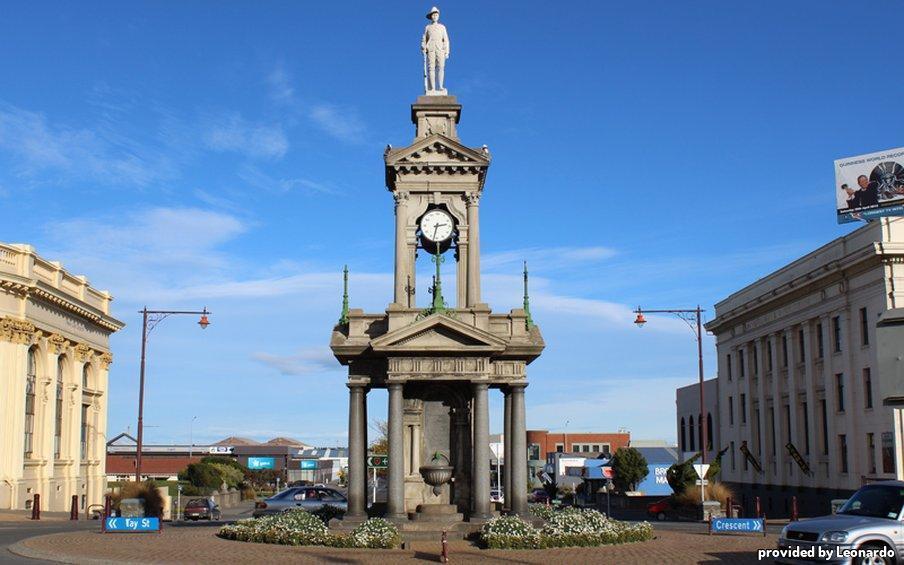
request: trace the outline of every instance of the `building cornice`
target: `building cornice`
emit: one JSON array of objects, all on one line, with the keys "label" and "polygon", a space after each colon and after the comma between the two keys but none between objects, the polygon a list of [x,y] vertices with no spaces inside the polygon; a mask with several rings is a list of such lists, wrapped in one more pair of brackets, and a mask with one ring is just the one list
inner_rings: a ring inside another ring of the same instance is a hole
[{"label": "building cornice", "polygon": [[8,316],[0,316],[0,340],[22,345],[30,345],[42,338],[46,340],[48,348],[58,355],[71,350],[79,361],[86,363],[96,360],[100,363],[103,369],[107,369],[112,362],[113,358],[110,352],[94,348],[87,344],[68,339],[60,334],[48,329],[42,329],[30,321]]}]

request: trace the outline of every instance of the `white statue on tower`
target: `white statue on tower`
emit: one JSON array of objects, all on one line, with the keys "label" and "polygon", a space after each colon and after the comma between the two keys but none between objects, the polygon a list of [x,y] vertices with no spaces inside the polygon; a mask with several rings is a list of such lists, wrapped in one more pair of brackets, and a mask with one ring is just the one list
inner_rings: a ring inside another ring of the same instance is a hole
[{"label": "white statue on tower", "polygon": [[439,9],[434,6],[425,16],[432,21],[425,28],[421,44],[421,49],[424,56],[424,68],[425,90],[427,95],[444,95],[448,92],[444,87],[444,73],[445,61],[450,55],[450,44],[448,34],[444,25],[439,22]]}]

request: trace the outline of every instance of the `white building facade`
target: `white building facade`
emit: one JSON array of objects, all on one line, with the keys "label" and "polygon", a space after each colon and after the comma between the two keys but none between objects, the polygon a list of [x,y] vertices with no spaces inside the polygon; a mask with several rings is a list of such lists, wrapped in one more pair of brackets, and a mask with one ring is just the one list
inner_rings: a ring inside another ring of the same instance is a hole
[{"label": "white building facade", "polygon": [[722,462],[722,479],[734,486],[749,512],[758,496],[766,516],[788,516],[792,497],[796,497],[802,517],[828,512],[831,498],[845,498],[866,482],[902,476],[901,437],[895,426],[896,411],[882,403],[876,352],[876,321],[887,310],[904,306],[904,218],[882,218],[833,241],[735,293],[716,305],[716,318],[705,326],[716,335],[719,367],[718,382],[721,443],[730,448]]},{"label": "white building facade", "polygon": [[105,488],[105,454],[108,394],[109,336],[124,325],[109,315],[110,293],[93,289],[84,277],[71,275],[58,264],[39,257],[31,246],[0,244],[0,509],[30,509],[36,493],[40,495],[42,511],[70,511],[73,495],[82,511],[102,501]]},{"label": "white building facade", "polygon": [[[697,383],[676,389],[676,424],[678,448],[681,459],[685,460],[697,453],[703,451],[704,437],[705,430],[705,462],[712,462],[720,450],[725,447],[721,442],[720,436],[718,379],[704,380],[703,410],[701,412],[700,395],[700,384]],[[632,446],[637,447],[636,442],[632,442]]]}]

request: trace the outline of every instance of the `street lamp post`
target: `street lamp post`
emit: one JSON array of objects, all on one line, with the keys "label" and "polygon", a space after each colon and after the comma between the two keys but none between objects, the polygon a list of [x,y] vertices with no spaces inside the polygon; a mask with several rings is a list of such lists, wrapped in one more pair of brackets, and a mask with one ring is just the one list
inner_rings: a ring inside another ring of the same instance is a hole
[{"label": "street lamp post", "polygon": [[145,375],[147,335],[163,320],[170,315],[201,315],[198,324],[204,330],[210,323],[207,316],[211,313],[205,308],[201,311],[178,311],[150,310],[146,307],[140,312],[143,316],[140,369],[140,381],[137,432],[136,477],[136,482],[141,482],[143,435],[143,410]]},{"label": "street lamp post", "polygon": [[[635,312],[637,316],[634,323],[640,328],[646,323],[643,313],[668,313],[673,314],[685,321],[694,333],[697,341],[700,415],[705,415],[704,402],[704,376],[702,342],[702,315],[703,311],[698,304],[697,309],[674,309],[642,310],[639,306]],[[707,437],[708,433],[705,422],[701,419],[700,424],[702,442],[701,449],[701,463],[706,463]]]},{"label": "street lamp post", "polygon": [[193,455],[193,424],[195,420],[196,420],[198,416],[193,416],[190,422],[189,431],[190,435],[189,458],[189,464],[191,463],[191,459]]}]

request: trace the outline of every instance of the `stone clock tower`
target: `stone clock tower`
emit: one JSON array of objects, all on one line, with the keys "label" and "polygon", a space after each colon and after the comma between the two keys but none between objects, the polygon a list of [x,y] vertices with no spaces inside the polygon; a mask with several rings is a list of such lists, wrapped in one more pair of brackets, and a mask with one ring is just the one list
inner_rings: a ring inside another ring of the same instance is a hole
[{"label": "stone clock tower", "polygon": [[[387,388],[389,393],[388,424],[389,455],[387,516],[394,520],[460,521],[463,517],[475,521],[490,517],[489,390],[496,389],[504,395],[505,457],[505,498],[508,511],[519,514],[527,513],[527,463],[524,394],[527,383],[526,366],[539,356],[545,346],[539,330],[531,321],[525,293],[525,307],[496,315],[481,299],[480,270],[480,201],[490,163],[488,147],[471,148],[461,143],[457,130],[462,108],[455,97],[430,89],[411,106],[411,119],[416,129],[413,144],[397,149],[388,146],[384,154],[386,186],[394,198],[395,241],[394,296],[384,313],[368,313],[347,307],[347,295],[340,322],[332,329],[331,348],[339,362],[348,367],[349,429],[348,521],[364,518],[366,508],[367,392],[374,388]],[[430,254],[437,263],[432,288],[432,304],[415,305],[416,259],[418,253]],[[455,297],[443,297],[438,261],[456,261]],[[438,463],[451,469],[451,480],[436,487],[428,471]]]}]

